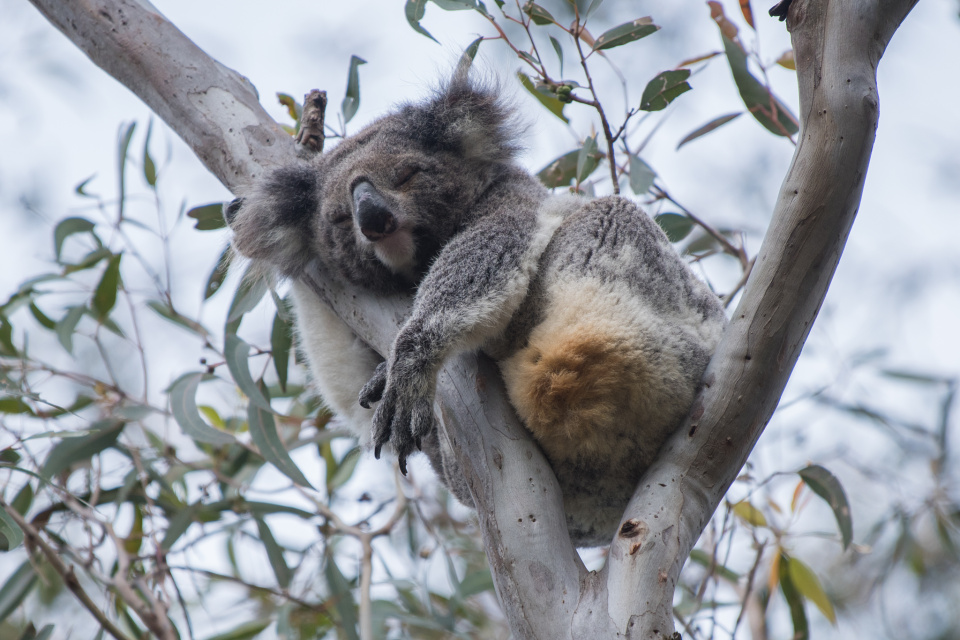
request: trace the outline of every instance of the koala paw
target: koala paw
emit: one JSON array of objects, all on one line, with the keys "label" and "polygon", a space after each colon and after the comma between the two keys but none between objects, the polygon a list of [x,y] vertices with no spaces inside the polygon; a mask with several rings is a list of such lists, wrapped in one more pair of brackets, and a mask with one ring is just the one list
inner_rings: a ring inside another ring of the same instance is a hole
[{"label": "koala paw", "polygon": [[[373,440],[375,457],[379,458],[382,446],[389,441],[397,453],[401,472],[406,475],[406,459],[415,449],[420,449],[423,437],[427,435],[433,427],[432,397],[416,393],[409,385],[401,383],[388,385],[382,393],[382,397],[373,417]],[[371,386],[373,381],[366,386]]]},{"label": "koala paw", "polygon": [[383,395],[387,380],[387,361],[379,363],[370,379],[361,390],[358,399],[359,404],[364,408],[369,409],[371,404],[380,400]]}]

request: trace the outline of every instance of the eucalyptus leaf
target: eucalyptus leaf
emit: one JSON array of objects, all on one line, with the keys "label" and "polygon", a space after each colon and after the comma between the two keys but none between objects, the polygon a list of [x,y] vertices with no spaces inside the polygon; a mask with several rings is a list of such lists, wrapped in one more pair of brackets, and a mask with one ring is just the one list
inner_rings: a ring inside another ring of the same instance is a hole
[{"label": "eucalyptus leaf", "polygon": [[678,150],[686,144],[713,131],[723,125],[742,115],[742,111],[721,116],[714,119],[702,126],[698,128],[683,138],[678,144],[676,149]]},{"label": "eucalyptus leaf", "polygon": [[[256,403],[251,401],[248,405],[248,422],[251,438],[262,456],[282,473],[299,485],[314,488],[305,477],[290,457],[278,433],[273,415],[270,411],[261,409]],[[265,391],[265,387],[261,386],[258,391],[262,398]]]},{"label": "eucalyptus leaf", "polygon": [[414,30],[436,42],[438,42],[430,33],[419,24],[420,20],[424,17],[427,0],[407,0],[404,9],[406,18],[409,24]]},{"label": "eucalyptus leaf", "polygon": [[195,441],[209,444],[215,446],[223,446],[234,442],[234,438],[229,434],[209,426],[201,419],[196,402],[196,393],[200,383],[213,378],[212,375],[202,372],[185,373],[177,379],[169,388],[169,400],[172,414],[184,433]]},{"label": "eucalyptus leaf", "polygon": [[351,55],[346,92],[346,94],[341,104],[341,110],[344,120],[344,124],[348,123],[354,116],[359,108],[360,100],[360,95],[359,76],[358,69],[359,65],[366,64],[366,61],[355,55]]},{"label": "eucalyptus leaf", "polygon": [[830,506],[837,521],[838,527],[841,533],[844,549],[848,548],[852,541],[853,535],[853,527],[849,503],[842,486],[837,478],[824,467],[817,465],[812,465],[800,470],[798,474],[810,488]]},{"label": "eucalyptus leaf", "polygon": [[658,111],[663,109],[680,95],[692,89],[687,81],[691,73],[689,69],[679,69],[660,73],[647,84],[641,98],[640,109],[647,111]]},{"label": "eucalyptus leaf", "polygon": [[61,256],[63,244],[68,237],[75,234],[90,232],[95,228],[95,224],[85,218],[79,217],[69,217],[60,221],[56,226],[54,230],[54,242],[55,256],[58,262]]},{"label": "eucalyptus leaf", "polygon": [[566,123],[570,120],[564,115],[563,110],[566,105],[553,95],[548,94],[538,90],[531,79],[527,75],[522,72],[517,72],[517,75],[523,87],[545,107],[552,113]]},{"label": "eucalyptus leaf", "polygon": [[224,203],[212,203],[191,208],[186,215],[192,219],[196,220],[195,229],[203,231],[220,229],[226,227],[226,222],[223,213]]},{"label": "eucalyptus leaf", "polygon": [[82,437],[65,438],[52,449],[48,455],[40,472],[41,477],[47,480],[65,470],[75,463],[89,460],[106,449],[114,446],[125,425],[123,421],[107,419],[94,423],[89,430],[88,434]]},{"label": "eucalyptus leaf", "polygon": [[676,243],[681,241],[687,237],[694,227],[693,221],[687,216],[675,213],[663,213],[655,216],[654,220],[666,234],[670,243]]},{"label": "eucalyptus leaf", "polygon": [[280,587],[285,589],[289,586],[293,576],[293,573],[283,557],[283,550],[274,537],[272,532],[264,520],[258,516],[254,518],[257,525],[259,536],[267,553],[268,559]]},{"label": "eucalyptus leaf", "polygon": [[723,35],[724,49],[736,86],[747,109],[763,126],[776,135],[787,136],[796,134],[799,130],[798,121],[788,108],[761,83],[748,69],[746,54],[739,43]]},{"label": "eucalyptus leaf", "polygon": [[95,290],[91,305],[91,309],[99,320],[105,319],[116,304],[118,290],[121,285],[120,272],[120,265],[122,254],[116,254],[111,257]]},{"label": "eucalyptus leaf", "polygon": [[657,176],[656,172],[644,161],[638,156],[631,154],[629,165],[629,183],[632,191],[638,195],[643,195],[652,187]]},{"label": "eucalyptus leaf", "polygon": [[620,25],[601,34],[595,41],[592,48],[595,51],[608,49],[626,44],[641,39],[654,33],[661,28],[654,24],[651,17],[643,17]]}]

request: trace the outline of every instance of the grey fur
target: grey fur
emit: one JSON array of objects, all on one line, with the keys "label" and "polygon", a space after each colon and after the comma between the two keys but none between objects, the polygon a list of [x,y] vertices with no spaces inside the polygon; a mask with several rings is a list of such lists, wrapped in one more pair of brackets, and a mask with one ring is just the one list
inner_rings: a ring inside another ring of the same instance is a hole
[{"label": "grey fur", "polygon": [[[270,262],[292,279],[314,258],[354,283],[377,292],[416,291],[412,313],[398,334],[387,363],[373,369],[377,359],[363,356],[359,371],[344,375],[354,361],[331,363],[330,353],[310,353],[311,367],[327,402],[349,417],[362,440],[376,447],[391,443],[405,469],[405,458],[420,446],[457,497],[469,504],[469,495],[437,433],[433,411],[436,374],[448,356],[480,347],[499,362],[513,403],[546,452],[562,486],[571,536],[580,547],[609,543],[638,480],[665,439],[685,416],[726,320],[720,302],[677,255],[660,229],[633,202],[615,197],[592,200],[552,195],[532,176],[514,164],[510,116],[493,94],[458,77],[426,103],[402,106],[311,162],[296,161],[271,173],[227,210],[236,248],[244,255]],[[308,353],[324,331],[344,332],[329,315],[310,311],[311,301],[301,300],[298,325]],[[370,381],[353,389],[364,407],[380,401],[371,413],[350,403],[344,379]]]}]

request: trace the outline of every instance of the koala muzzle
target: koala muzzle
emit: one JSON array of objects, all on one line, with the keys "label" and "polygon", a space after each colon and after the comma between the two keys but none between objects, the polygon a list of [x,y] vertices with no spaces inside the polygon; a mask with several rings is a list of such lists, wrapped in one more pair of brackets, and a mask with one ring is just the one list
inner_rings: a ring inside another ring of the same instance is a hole
[{"label": "koala muzzle", "polygon": [[388,206],[386,201],[373,185],[368,182],[361,182],[353,190],[354,212],[356,222],[362,234],[369,240],[375,242],[387,237],[398,229],[398,222]]}]

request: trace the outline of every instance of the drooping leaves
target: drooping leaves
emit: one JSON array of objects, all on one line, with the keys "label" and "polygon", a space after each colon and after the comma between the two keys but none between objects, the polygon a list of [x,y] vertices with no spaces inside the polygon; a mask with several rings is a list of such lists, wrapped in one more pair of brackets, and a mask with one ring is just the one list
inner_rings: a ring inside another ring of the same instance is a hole
[{"label": "drooping leaves", "polygon": [[555,18],[544,8],[531,0],[529,0],[522,7],[523,12],[530,17],[534,24],[542,26],[552,24],[556,24]]},{"label": "drooping leaves", "polygon": [[438,42],[430,33],[419,24],[425,14],[425,7],[428,0],[407,0],[404,11],[407,21],[414,30],[436,42]]},{"label": "drooping leaves", "polygon": [[111,257],[98,285],[95,290],[91,305],[91,309],[99,320],[105,320],[116,303],[118,289],[121,285],[120,274],[120,265],[122,254],[116,254]]},{"label": "drooping leaves", "polygon": [[169,387],[169,399],[172,413],[176,421],[186,435],[198,442],[210,444],[214,446],[223,446],[234,442],[234,438],[229,434],[209,426],[203,421],[198,410],[196,402],[196,393],[200,383],[205,380],[212,379],[213,376],[204,372],[193,372],[182,375]]},{"label": "drooping leaves", "polygon": [[831,623],[836,625],[836,614],[832,605],[818,578],[811,568],[792,555],[788,560],[788,571],[792,584],[803,597],[814,604]]},{"label": "drooping leaves", "polygon": [[719,117],[698,128],[683,138],[676,146],[678,151],[683,145],[709,133],[738,117],[743,112],[738,112]]},{"label": "drooping leaves", "polygon": [[289,363],[289,357],[292,346],[292,327],[288,321],[283,318],[282,314],[278,310],[273,322],[271,334],[271,348],[275,371],[276,371],[281,389],[285,392],[287,383]]},{"label": "drooping leaves", "polygon": [[267,554],[269,562],[273,570],[279,586],[285,589],[289,586],[293,576],[293,573],[283,557],[283,550],[277,542],[272,532],[262,517],[254,517],[256,523],[260,539],[263,544]]},{"label": "drooping leaves", "polygon": [[360,105],[360,92],[358,67],[367,62],[355,55],[351,55],[348,78],[345,96],[341,104],[341,110],[345,124],[349,122],[355,115]]},{"label": "drooping leaves", "polygon": [[68,236],[80,233],[89,232],[93,230],[95,226],[93,222],[81,217],[70,217],[60,221],[56,226],[54,232],[54,241],[55,257],[59,263],[63,245]]},{"label": "drooping leaves", "polygon": [[837,521],[838,527],[841,533],[844,550],[852,543],[853,529],[849,503],[842,486],[837,478],[824,467],[817,465],[812,465],[798,471],[798,474],[810,488],[828,504],[832,510]]},{"label": "drooping leaves", "polygon": [[228,311],[225,327],[225,333],[236,333],[241,323],[244,314],[255,308],[268,290],[267,284],[261,274],[256,271],[251,263],[247,267],[242,277]]},{"label": "drooping leaves", "polygon": [[251,403],[256,405],[261,409],[268,412],[272,411],[269,400],[261,393],[261,389],[254,381],[250,373],[248,361],[250,345],[235,334],[227,334],[225,340],[224,355],[226,362],[234,381],[243,393],[250,399]]},{"label": "drooping leaves", "polygon": [[[262,456],[282,473],[299,485],[314,488],[291,459],[278,433],[273,415],[269,410],[261,409],[255,402],[251,401],[248,405],[248,422],[251,438]],[[258,390],[262,398],[266,395],[266,387],[261,384]]]}]

